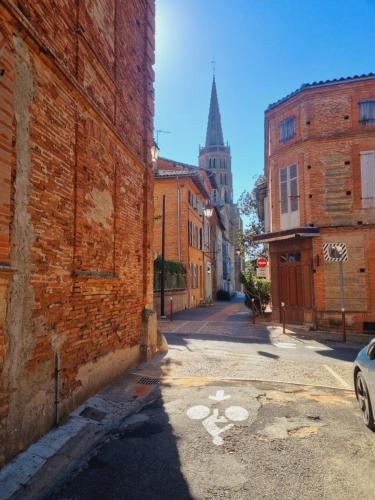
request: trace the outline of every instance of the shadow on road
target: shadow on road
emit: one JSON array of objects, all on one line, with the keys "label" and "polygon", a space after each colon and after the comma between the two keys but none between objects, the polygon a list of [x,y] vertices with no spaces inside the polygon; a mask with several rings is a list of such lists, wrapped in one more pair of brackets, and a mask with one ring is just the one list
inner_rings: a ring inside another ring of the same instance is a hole
[{"label": "shadow on road", "polygon": [[224,335],[209,333],[198,333],[170,334],[166,333],[165,335],[169,346],[178,345],[185,346],[189,351],[188,342],[189,338],[200,340],[222,342],[238,343],[247,344],[271,344],[270,336],[248,336],[250,335],[242,336],[238,336]]},{"label": "shadow on road", "polygon": [[356,348],[340,347],[329,345],[329,343],[325,343],[326,346],[330,348],[330,350],[315,350],[316,354],[318,354],[322,356],[331,358],[343,361],[352,362],[354,361],[357,355],[361,348],[361,347]]},{"label": "shadow on road", "polygon": [[[177,446],[179,438],[175,434],[170,422],[164,403],[162,392],[159,386],[153,392],[151,401],[142,411],[124,419],[109,432],[106,438],[91,456],[86,458],[87,461],[72,478],[66,478],[64,484],[44,498],[50,500],[114,500],[173,500],[177,499],[188,500],[193,499],[181,468],[181,463]],[[143,382],[139,384],[139,389],[148,388],[152,378],[148,381],[143,378]],[[163,378],[160,364],[159,371],[154,371],[155,378]]]},{"label": "shadow on road", "polygon": [[268,352],[262,351],[257,351],[257,353],[261,356],[262,356],[273,359],[278,359],[281,357],[279,356]]}]

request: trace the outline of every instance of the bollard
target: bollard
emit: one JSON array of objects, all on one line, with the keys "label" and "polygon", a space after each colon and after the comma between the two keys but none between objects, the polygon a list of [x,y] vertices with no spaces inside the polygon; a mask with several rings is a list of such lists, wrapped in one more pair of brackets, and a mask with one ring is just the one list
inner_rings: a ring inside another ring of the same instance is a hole
[{"label": "bollard", "polygon": [[343,337],[343,341],[345,344],[347,340],[346,337],[346,315],[345,308],[343,308],[341,309],[342,315],[342,329]]},{"label": "bollard", "polygon": [[283,329],[283,334],[285,334],[286,324],[286,318],[285,303],[283,302],[281,302],[282,319]]},{"label": "bollard", "polygon": [[173,297],[170,297],[170,321],[173,321]]},{"label": "bollard", "polygon": [[256,312],[255,304],[255,300],[253,297],[251,300],[252,316],[252,323],[255,324]]}]

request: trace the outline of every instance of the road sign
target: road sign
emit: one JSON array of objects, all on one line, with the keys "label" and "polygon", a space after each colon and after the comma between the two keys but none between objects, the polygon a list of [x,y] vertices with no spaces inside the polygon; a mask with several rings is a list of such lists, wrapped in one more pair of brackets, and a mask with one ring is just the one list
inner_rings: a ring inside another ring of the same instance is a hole
[{"label": "road sign", "polygon": [[338,242],[336,243],[332,243],[324,242],[323,247],[324,259],[328,262],[343,262],[348,261],[348,256],[346,244]]},{"label": "road sign", "polygon": [[256,276],[259,278],[264,278],[268,279],[269,277],[269,268],[267,267],[263,268],[259,268],[259,266],[256,270]]},{"label": "road sign", "polygon": [[262,268],[263,268],[267,267],[268,263],[268,260],[266,258],[262,257],[260,257],[259,259],[258,257],[257,263],[257,267]]},{"label": "road sign", "polygon": [[340,295],[340,301],[342,317],[343,341],[346,342],[346,329],[345,294],[344,275],[344,271],[343,262],[348,261],[348,256],[346,244],[339,242],[335,243],[331,243],[325,242],[323,245],[324,260],[328,262],[337,262],[339,265],[339,273]]}]

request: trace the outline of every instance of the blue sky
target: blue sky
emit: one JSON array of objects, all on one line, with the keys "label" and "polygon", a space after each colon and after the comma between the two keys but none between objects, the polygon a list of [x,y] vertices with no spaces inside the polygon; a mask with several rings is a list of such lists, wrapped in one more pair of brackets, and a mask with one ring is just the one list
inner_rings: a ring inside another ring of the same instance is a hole
[{"label": "blue sky", "polygon": [[192,164],[197,164],[198,146],[204,144],[212,78],[212,60],[216,59],[216,78],[224,137],[231,144],[234,181],[234,201],[244,189],[251,189],[255,176],[263,171],[263,127],[264,111],[268,105],[296,89],[303,83],[371,72],[375,72],[375,0],[156,0],[157,9],[156,28],[156,92],[155,129],[170,130],[170,134],[159,134],[160,155]]}]

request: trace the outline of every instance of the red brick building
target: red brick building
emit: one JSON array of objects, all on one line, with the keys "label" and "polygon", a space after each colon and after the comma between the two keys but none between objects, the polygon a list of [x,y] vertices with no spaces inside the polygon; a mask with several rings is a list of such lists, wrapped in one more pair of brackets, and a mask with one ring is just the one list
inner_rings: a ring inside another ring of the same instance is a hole
[{"label": "red brick building", "polygon": [[356,331],[370,331],[375,329],[375,74],[304,85],[297,91],[269,107],[265,114],[265,174],[267,181],[265,208],[267,234],[260,235],[257,240],[269,243],[272,278],[272,299],[273,317],[280,320],[280,303],[285,302],[287,319],[291,322],[306,323],[319,327],[339,327],[341,322],[341,309],[338,262],[326,262],[323,252],[323,243],[345,243],[349,260],[343,264],[345,282],[344,295],[348,326]]},{"label": "red brick building", "polygon": [[[49,429],[55,422],[57,414],[63,415],[139,359],[142,349],[155,350],[147,341],[155,321],[152,306],[152,177],[150,151],[153,129],[154,0],[66,0],[58,2],[47,0],[3,0],[0,5],[0,398],[0,464]],[[55,375],[55,369],[61,363],[60,382]]]}]

